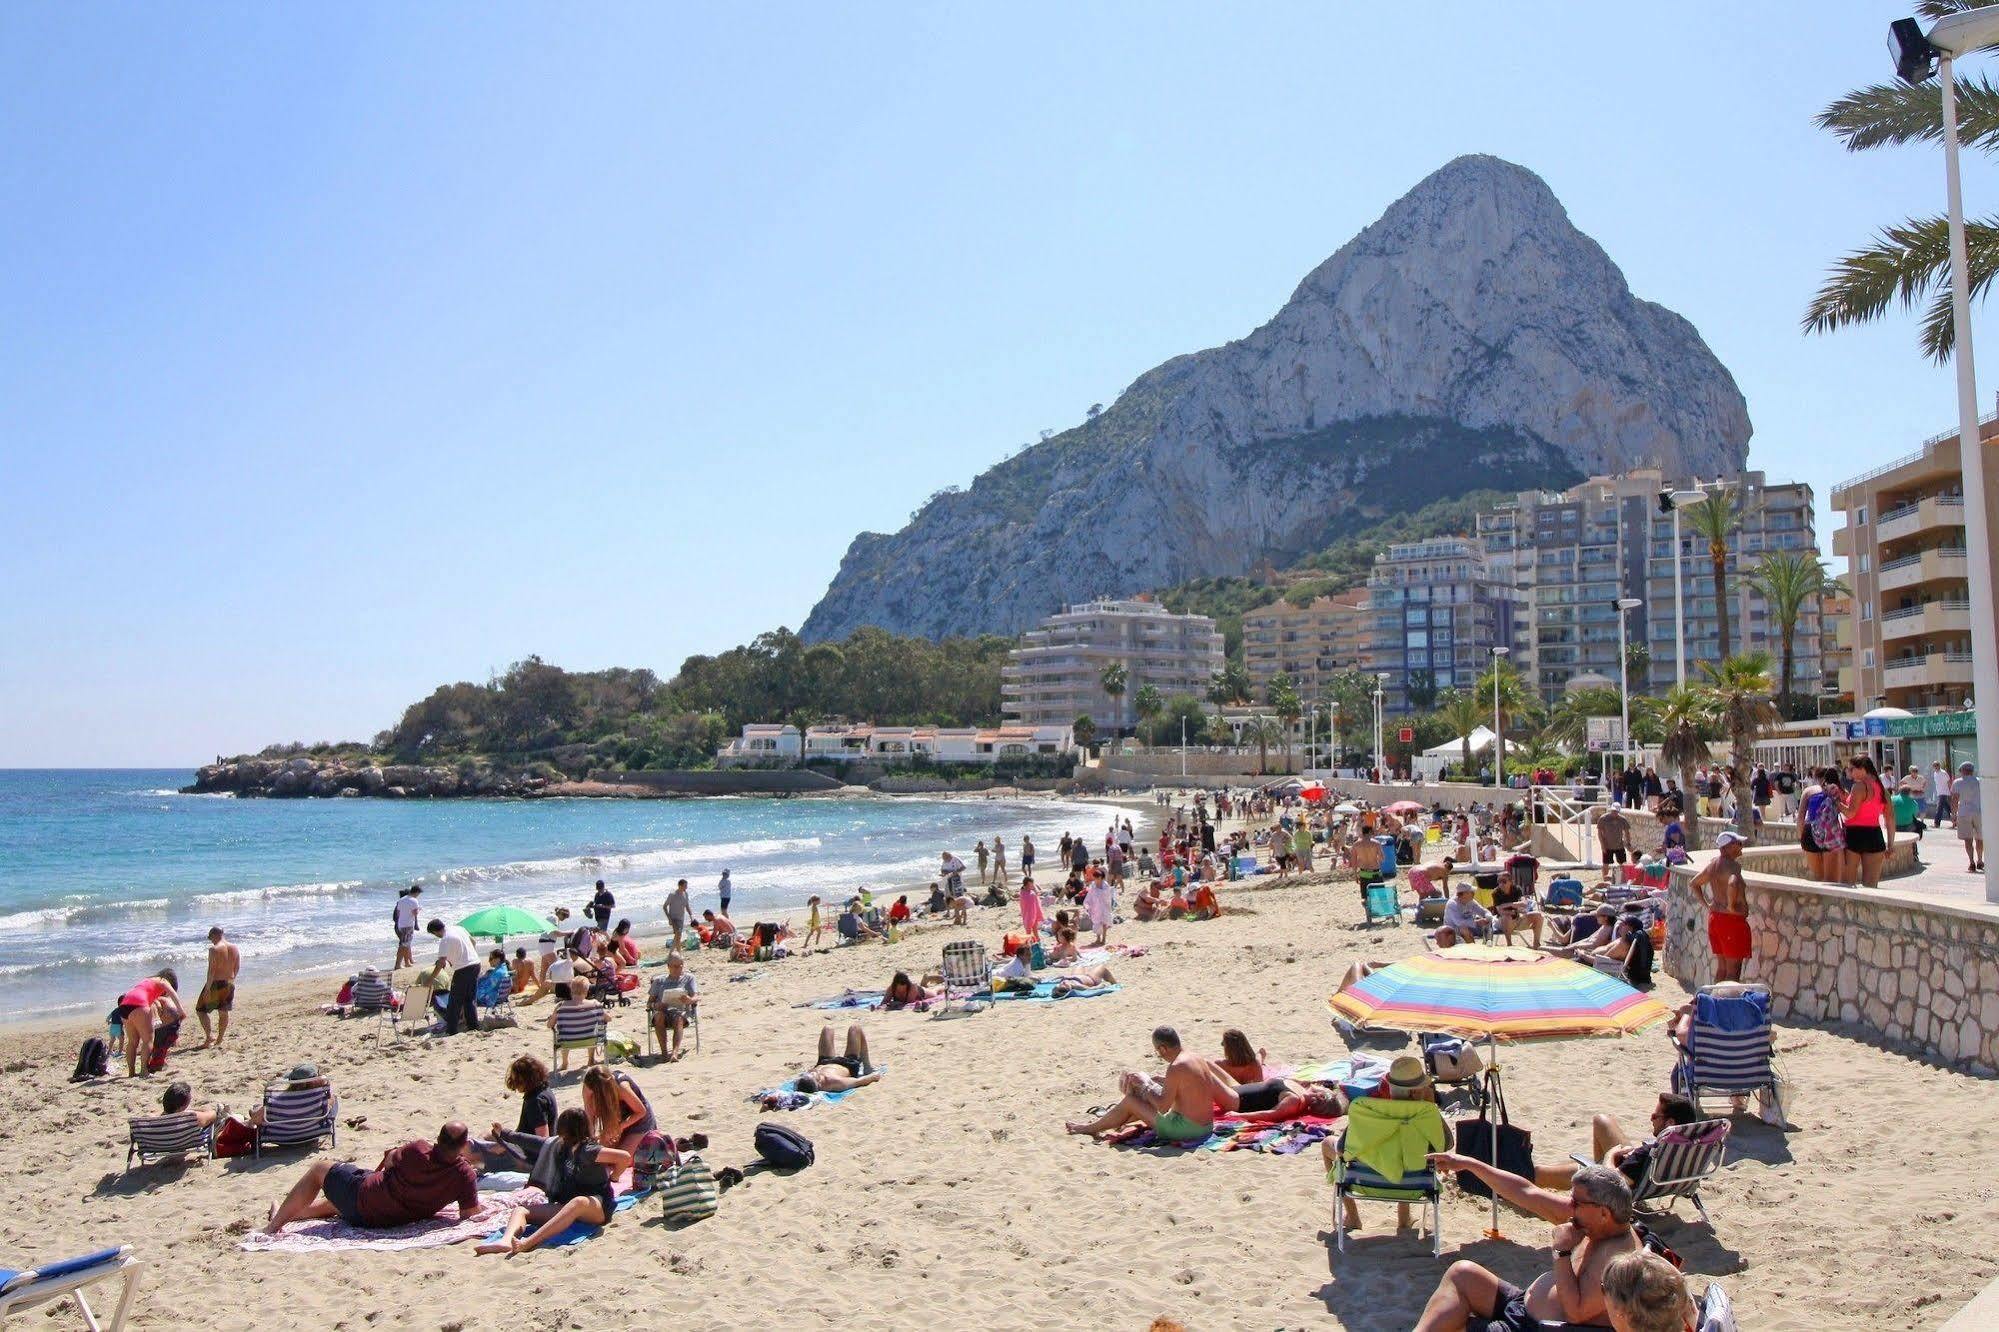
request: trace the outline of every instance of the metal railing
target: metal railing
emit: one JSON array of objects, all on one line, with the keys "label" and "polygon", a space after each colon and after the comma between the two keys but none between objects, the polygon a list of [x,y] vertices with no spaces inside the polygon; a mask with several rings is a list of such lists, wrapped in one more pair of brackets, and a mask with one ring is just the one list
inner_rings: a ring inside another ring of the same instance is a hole
[{"label": "metal railing", "polygon": [[[1842,508],[1841,500],[1845,492],[1868,481],[1925,459],[1939,446],[1956,439],[1960,431],[1952,427],[1927,439],[1915,451],[1832,486],[1829,497],[1831,507]],[[1980,417],[1981,436],[1984,427],[1999,420],[1999,410]]]}]

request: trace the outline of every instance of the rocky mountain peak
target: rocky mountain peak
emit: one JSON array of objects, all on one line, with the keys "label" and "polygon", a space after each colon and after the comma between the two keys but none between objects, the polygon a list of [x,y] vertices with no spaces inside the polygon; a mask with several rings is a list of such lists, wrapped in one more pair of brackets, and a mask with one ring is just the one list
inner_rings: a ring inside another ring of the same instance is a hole
[{"label": "rocky mountain peak", "polygon": [[[1171,360],[1139,377],[1102,416],[1029,449],[983,474],[968,491],[938,497],[899,534],[859,536],[803,632],[810,638],[840,637],[864,623],[916,633],[1015,632],[1067,601],[1147,590],[1198,576],[1241,573],[1265,557],[1298,554],[1354,523],[1483,485],[1545,485],[1553,475],[1655,465],[1688,477],[1740,470],[1751,430],[1741,392],[1687,320],[1634,296],[1603,248],[1576,229],[1552,189],[1529,169],[1493,157],[1471,154],[1433,172],[1308,275],[1271,320],[1239,341]],[[1384,494],[1382,480],[1419,460],[1442,476],[1403,475]]]}]

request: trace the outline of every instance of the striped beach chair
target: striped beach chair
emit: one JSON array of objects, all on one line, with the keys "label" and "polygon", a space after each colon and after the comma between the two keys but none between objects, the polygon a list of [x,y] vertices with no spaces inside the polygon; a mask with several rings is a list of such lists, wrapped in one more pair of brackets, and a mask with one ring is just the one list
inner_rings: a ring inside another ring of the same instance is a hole
[{"label": "striped beach chair", "polygon": [[950,1010],[955,996],[959,998],[961,1011],[978,1011],[973,1001],[983,992],[985,996],[984,1007],[991,1007],[996,998],[992,980],[992,969],[983,944],[977,941],[962,940],[948,943],[943,948],[940,970],[944,986],[944,1001],[933,1016],[941,1016]]},{"label": "striped beach chair", "polygon": [[566,1053],[577,1050],[589,1050],[593,1063],[600,1051],[608,1057],[606,1042],[608,1014],[602,1004],[586,1001],[568,1001],[557,1007],[551,1015],[552,1021],[553,1055],[558,1068],[566,1068]]},{"label": "striped beach chair", "polygon": [[[1379,1113],[1378,1107],[1396,1103],[1363,1098],[1352,1101],[1349,1107],[1348,1133],[1340,1138],[1339,1159],[1331,1174],[1335,1191],[1334,1222],[1337,1252],[1345,1252],[1345,1200],[1403,1204],[1429,1207],[1433,1257],[1442,1257],[1441,1203],[1442,1185],[1433,1168],[1406,1174],[1392,1182],[1354,1157],[1346,1147],[1352,1128]],[[1427,1132],[1430,1141],[1445,1142],[1441,1111],[1433,1104],[1427,1107],[1435,1116],[1434,1125],[1410,1124],[1412,1131]]]},{"label": "striped beach chair", "polygon": [[321,1086],[266,1091],[263,1103],[263,1123],[257,1127],[253,1155],[259,1158],[265,1148],[316,1144],[321,1137],[328,1139],[330,1145],[337,1145],[337,1123],[338,1101],[330,1087]]},{"label": "striped beach chair", "polygon": [[389,978],[370,968],[355,976],[350,993],[347,1015],[357,1017],[375,1016],[393,1025],[396,1019],[393,987]]},{"label": "striped beach chair", "polygon": [[1750,986],[1741,993],[1717,994],[1712,986],[1698,991],[1687,1042],[1681,1048],[1681,1060],[1673,1075],[1676,1086],[1701,1108],[1702,1096],[1745,1097],[1753,1093],[1767,1096],[1773,1113],[1781,1118],[1781,1085],[1773,1064],[1774,1042],[1769,1014],[1770,996],[1766,986]]},{"label": "striped beach chair", "polygon": [[[1667,1127],[1649,1147],[1645,1171],[1633,1190],[1634,1206],[1642,1210],[1657,1211],[1661,1202],[1669,1212],[1682,1197],[1692,1203],[1703,1221],[1713,1227],[1699,1194],[1699,1186],[1722,1167],[1732,1126],[1728,1120],[1716,1119]],[[1589,1158],[1578,1154],[1571,1157],[1580,1166],[1597,1164]]]},{"label": "striped beach chair", "polygon": [[129,1118],[130,1133],[126,1169],[130,1170],[135,1163],[145,1165],[148,1157],[182,1156],[196,1151],[213,1156],[214,1122],[203,1126],[191,1110],[176,1113]]},{"label": "striped beach chair", "polygon": [[[133,1256],[129,1247],[117,1247],[24,1270],[0,1268],[0,1329],[23,1322],[20,1316],[66,1297],[74,1299],[87,1327],[94,1332],[122,1332],[133,1305],[143,1264]],[[120,1286],[119,1300],[108,1322],[100,1319],[86,1299],[87,1288],[115,1282]]]}]

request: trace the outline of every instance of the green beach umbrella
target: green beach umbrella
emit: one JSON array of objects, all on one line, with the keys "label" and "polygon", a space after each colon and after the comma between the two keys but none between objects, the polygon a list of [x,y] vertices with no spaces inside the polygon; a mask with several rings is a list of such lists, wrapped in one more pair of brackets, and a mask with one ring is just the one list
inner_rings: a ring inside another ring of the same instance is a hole
[{"label": "green beach umbrella", "polygon": [[540,934],[552,931],[552,924],[534,913],[514,906],[492,906],[475,912],[458,923],[472,936],[502,939],[513,935]]}]

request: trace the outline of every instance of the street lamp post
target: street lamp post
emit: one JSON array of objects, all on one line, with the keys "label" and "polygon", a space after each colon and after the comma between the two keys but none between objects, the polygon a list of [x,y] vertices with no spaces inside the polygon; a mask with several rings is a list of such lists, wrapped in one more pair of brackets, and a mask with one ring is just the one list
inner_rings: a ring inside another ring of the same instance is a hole
[{"label": "street lamp post", "polygon": [[1695,488],[1660,492],[1661,504],[1672,514],[1672,529],[1676,647],[1676,685],[1683,688],[1686,683],[1686,635],[1684,609],[1683,551],[1680,510],[1686,504],[1702,502],[1708,495],[1697,483]]},{"label": "street lamp post", "polygon": [[[1891,27],[1890,43],[1899,76],[1914,84],[1929,77],[1932,56],[1940,86],[1946,184],[1960,456],[1964,491],[1974,698],[1989,710],[1999,701],[1999,621],[1994,617],[1984,453],[1977,405],[1969,307],[1970,291],[1961,188],[1953,59],[1999,42],[1999,10],[1978,8],[1947,15],[1923,35],[1914,20],[1902,20]],[[1981,783],[1999,778],[1999,721],[1976,728],[1977,767]],[[1984,872],[1986,901],[1999,904],[1999,872],[1988,862]]]},{"label": "street lamp post", "polygon": [[1623,769],[1628,771],[1631,765],[1631,751],[1627,635],[1627,612],[1643,604],[1639,599],[1626,597],[1617,601],[1619,637],[1620,687],[1621,716],[1623,751]]},{"label": "street lamp post", "polygon": [[1383,732],[1384,728],[1384,687],[1387,675],[1383,673],[1377,675],[1377,681],[1373,696],[1374,704],[1374,736],[1375,766],[1377,779],[1385,782],[1387,775]]},{"label": "street lamp post", "polygon": [[1506,785],[1504,775],[1504,744],[1501,720],[1501,664],[1510,651],[1510,647],[1506,645],[1495,645],[1490,650],[1493,658],[1494,694],[1494,742],[1493,746],[1494,760],[1495,786],[1503,790]]}]

